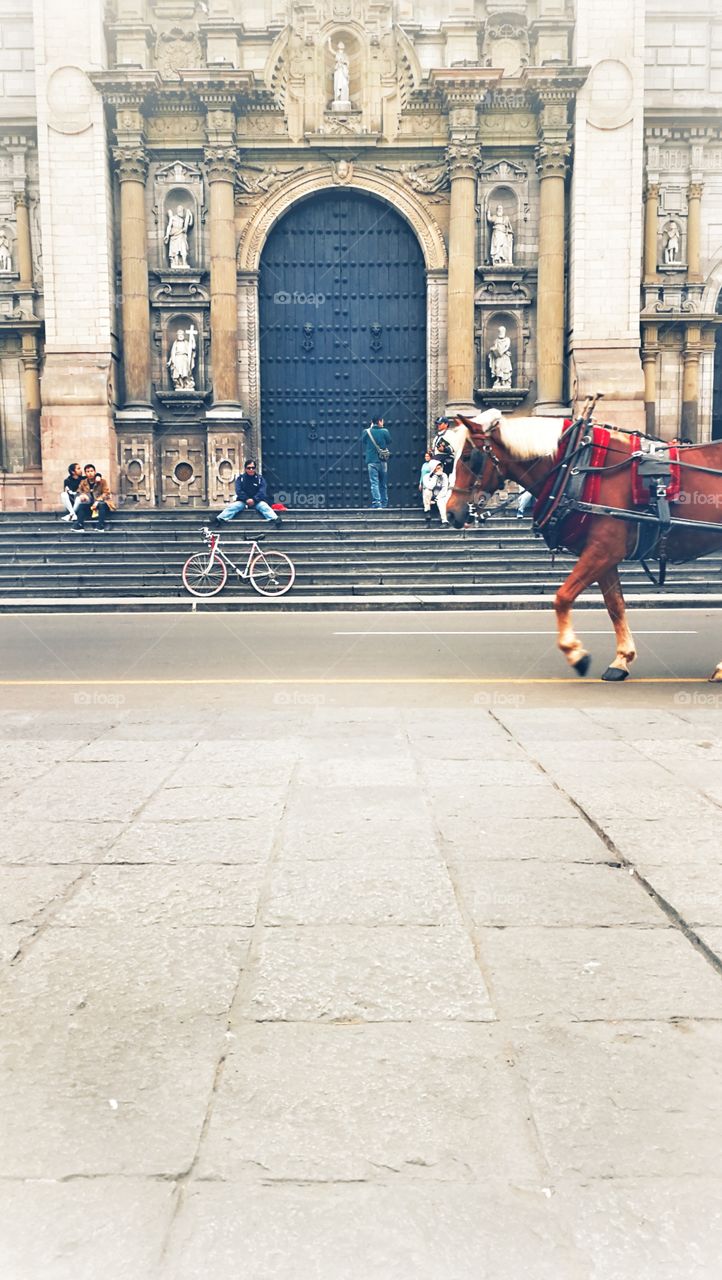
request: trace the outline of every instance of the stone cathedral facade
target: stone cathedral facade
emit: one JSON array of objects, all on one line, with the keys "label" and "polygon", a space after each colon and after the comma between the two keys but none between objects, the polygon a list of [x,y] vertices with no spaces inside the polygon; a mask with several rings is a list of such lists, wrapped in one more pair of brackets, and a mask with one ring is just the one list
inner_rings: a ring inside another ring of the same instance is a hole
[{"label": "stone cathedral facade", "polygon": [[447,409],[493,404],[510,413],[559,413],[600,389],[608,421],[698,439],[722,436],[722,16],[717,0],[700,0],[683,20],[676,0],[263,0],[11,0],[0,12],[0,505],[6,509],[53,508],[68,463],[95,461],[127,504],[174,507],[222,504],[244,455],[258,455],[273,488],[297,505],[353,506],[364,502],[358,437],[370,418],[383,414],[393,433],[392,499],[413,502],[419,458],[435,416]]}]

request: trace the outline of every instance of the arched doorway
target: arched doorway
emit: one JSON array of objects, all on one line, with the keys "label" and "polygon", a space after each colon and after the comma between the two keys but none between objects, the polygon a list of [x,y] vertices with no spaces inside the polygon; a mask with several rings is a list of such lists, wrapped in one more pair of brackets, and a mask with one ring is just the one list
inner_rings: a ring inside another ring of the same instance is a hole
[{"label": "arched doorway", "polygon": [[361,434],[372,418],[383,415],[393,435],[393,456],[389,466],[390,504],[411,504],[417,500],[418,471],[426,439],[426,282],[423,255],[412,229],[394,209],[374,196],[351,190],[328,190],[296,204],[272,228],[262,254],[259,280],[262,467],[277,495],[286,493],[293,508],[369,506],[367,475],[362,464]]},{"label": "arched doorway", "polygon": [[[712,440],[722,440],[722,323],[716,329],[714,360],[713,393],[712,434]],[[717,298],[716,313],[722,316],[722,289]]]}]

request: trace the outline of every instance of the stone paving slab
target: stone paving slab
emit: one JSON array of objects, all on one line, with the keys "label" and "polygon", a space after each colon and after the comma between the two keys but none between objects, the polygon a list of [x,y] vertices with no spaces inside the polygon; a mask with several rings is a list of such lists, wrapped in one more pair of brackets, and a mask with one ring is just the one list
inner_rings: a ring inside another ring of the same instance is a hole
[{"label": "stone paving slab", "polygon": [[49,905],[66,891],[83,871],[77,867],[34,867],[0,866],[0,959],[7,961],[13,957],[21,941],[35,931]]},{"label": "stone paving slab", "polygon": [[633,1019],[722,1018],[722,984],[719,976],[676,928],[615,928],[536,928],[484,929],[479,932],[480,949],[485,960],[495,1007],[502,1018],[568,1019],[574,1021]]},{"label": "stone paving slab", "polygon": [[248,929],[137,927],[127,921],[84,928],[55,928],[44,934],[3,984],[3,1057],[0,1066],[0,1104],[4,1117],[4,1176],[58,1178],[76,1175],[177,1173],[190,1166],[198,1142],[218,1060],[225,1045],[228,1012],[249,945]]},{"label": "stone paving slab", "polygon": [[263,861],[269,856],[278,819],[265,812],[235,819],[212,817],[205,819],[149,821],[144,816],[125,829],[118,839],[109,846],[104,861],[108,863],[215,863],[242,864]]},{"label": "stone paving slab", "polygon": [[411,788],[384,787],[383,804],[373,788],[350,786],[331,788],[307,786],[289,798],[280,853],[281,858],[381,858],[385,860],[396,857],[413,859],[439,856],[433,826],[429,815],[424,809],[422,791]]},{"label": "stone paving slab", "polygon": [[47,824],[36,817],[4,817],[0,844],[0,863],[50,866],[54,864],[95,863],[101,859],[124,829],[124,821],[84,821],[80,827],[76,815],[74,820],[59,821],[54,818],[52,824]]},{"label": "stone paving slab", "polygon": [[267,929],[251,984],[238,1008],[242,1016],[260,1021],[312,1022],[317,1021],[485,1021],[495,1017],[466,931],[462,927],[444,926],[434,928],[338,926]]},{"label": "stone paving slab", "polygon": [[144,808],[142,817],[146,821],[169,821],[191,819],[236,819],[264,815],[270,820],[282,811],[285,800],[285,790],[283,786],[257,785],[250,786],[229,785],[166,786],[156,791]]},{"label": "stone paving slab", "polygon": [[442,840],[449,857],[459,861],[481,860],[505,862],[509,861],[590,862],[608,862],[613,856],[588,823],[575,813],[574,817],[530,818],[505,817],[502,823],[489,818],[478,824],[462,843],[450,838]]},{"label": "stone paving slab", "polygon": [[315,861],[299,863],[281,862],[277,867],[270,885],[263,918],[267,925],[312,925],[335,924],[378,925],[438,925],[459,923],[459,915],[452,884],[446,869],[436,862],[420,860],[410,877],[407,862],[375,859],[368,864],[359,866],[355,861],[339,859],[331,863]]},{"label": "stone paving slab", "polygon": [[635,864],[669,864],[674,866],[688,864],[709,865],[722,862],[722,825],[719,816],[711,811],[703,817],[697,817],[694,821],[681,814],[665,818],[627,816],[623,819],[612,818],[604,823],[604,831],[624,858]]},{"label": "stone paving slab", "polygon": [[54,921],[58,927],[94,927],[124,922],[136,926],[168,926],[190,928],[221,925],[251,927],[255,923],[259,893],[265,870],[261,863],[226,866],[189,865],[159,866],[102,866],[93,871],[70,901],[57,914]]},{"label": "stone paving slab", "polygon": [[451,1025],[302,1026],[285,1024],[254,1026],[242,1022],[232,1025],[236,1038],[231,1044],[198,1167],[198,1177],[256,1183],[260,1180],[401,1182],[432,1184],[451,1182],[480,1183],[495,1177],[538,1182],[543,1170],[515,1066],[510,1065],[504,1038],[496,1027]]},{"label": "stone paving slab", "polygon": [[494,1280],[532,1277],[536,1280],[583,1280],[586,1274],[574,1244],[559,1223],[556,1206],[547,1199],[541,1187],[514,1187],[504,1190],[447,1183],[432,1188],[394,1183],[382,1186],[352,1185],[254,1187],[197,1183],[190,1190],[176,1224],[172,1248],[159,1280],[236,1280],[240,1275],[250,1280]]},{"label": "stone paving slab", "polygon": [[164,1238],[173,1214],[174,1189],[171,1183],[115,1178],[57,1183],[42,1181],[0,1182],[0,1274],[7,1280],[101,1280],[156,1280]]},{"label": "stone paving slab", "polygon": [[685,864],[678,866],[668,864],[640,863],[637,867],[639,872],[666,901],[670,903],[686,923],[694,926],[705,925],[722,927],[722,862],[711,864]]},{"label": "stone paving slab", "polygon": [[635,1179],[619,1178],[590,1180],[580,1184],[562,1182],[554,1187],[553,1205],[568,1224],[578,1252],[588,1265],[590,1280],[683,1280],[714,1280],[719,1273],[722,1250],[722,1180],[718,1177],[677,1177]]},{"label": "stone paving slab", "polygon": [[471,919],[477,924],[515,927],[540,926],[556,929],[583,926],[645,925],[649,927],[667,927],[670,921],[627,870],[591,864],[574,863],[475,861],[462,860],[454,865],[454,878]]},{"label": "stone paving slab", "polygon": [[598,1178],[672,1178],[678,1181],[688,1176],[718,1177],[722,1126],[722,1022],[679,1022],[561,1023],[516,1031],[516,1058],[527,1089],[541,1145],[553,1177]]}]

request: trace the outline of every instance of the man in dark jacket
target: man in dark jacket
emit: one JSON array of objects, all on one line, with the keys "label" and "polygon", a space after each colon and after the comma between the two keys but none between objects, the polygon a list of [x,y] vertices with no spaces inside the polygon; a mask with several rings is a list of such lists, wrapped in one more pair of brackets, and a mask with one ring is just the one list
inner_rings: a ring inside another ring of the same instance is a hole
[{"label": "man in dark jacket", "polygon": [[246,509],[254,510],[265,520],[280,526],[281,521],[276,512],[272,510],[267,500],[266,482],[258,472],[255,460],[249,459],[245,462],[243,471],[235,480],[236,501],[228,504],[216,518],[217,522],[227,522]]},{"label": "man in dark jacket", "polygon": [[375,510],[388,508],[387,474],[391,440],[390,432],[386,429],[383,418],[379,418],[362,434],[362,443],[364,447],[364,457],[368,472],[371,495],[371,505]]},{"label": "man in dark jacket", "polygon": [[447,476],[451,475],[454,469],[454,455],[450,444],[445,440],[445,434],[450,420],[444,416],[435,420],[436,432],[431,449],[433,459],[442,463],[444,472]]}]

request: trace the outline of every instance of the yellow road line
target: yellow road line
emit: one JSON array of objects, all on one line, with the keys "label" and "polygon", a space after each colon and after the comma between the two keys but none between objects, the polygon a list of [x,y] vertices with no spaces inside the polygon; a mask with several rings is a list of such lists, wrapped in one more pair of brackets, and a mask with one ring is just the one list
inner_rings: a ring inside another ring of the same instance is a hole
[{"label": "yellow road line", "polygon": [[[146,678],[130,679],[107,677],[89,677],[85,679],[30,679],[0,680],[0,687],[80,687],[96,684],[111,684],[117,686],[206,686],[225,685],[242,686],[265,685],[485,685],[565,685],[579,688],[594,684],[608,684],[600,678],[581,679],[568,676],[544,678],[480,677],[439,678],[429,677],[338,677],[334,678],[312,677],[185,678]],[[708,683],[707,677],[632,677],[632,684],[687,684]]]}]

